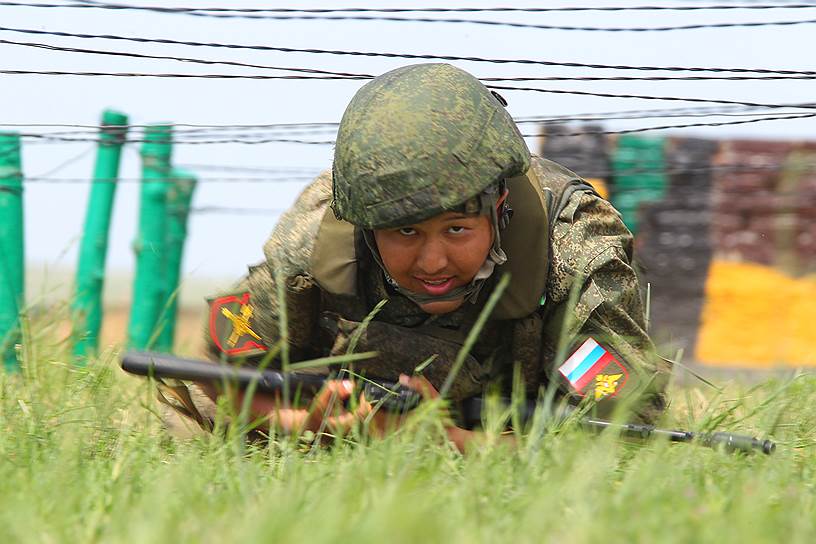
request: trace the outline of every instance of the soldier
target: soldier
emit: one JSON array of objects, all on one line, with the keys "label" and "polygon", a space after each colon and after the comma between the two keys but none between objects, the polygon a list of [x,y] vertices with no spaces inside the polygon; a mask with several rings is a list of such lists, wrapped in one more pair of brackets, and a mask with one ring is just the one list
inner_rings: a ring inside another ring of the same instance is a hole
[{"label": "soldier", "polygon": [[[601,413],[609,413],[615,404],[625,398],[639,420],[651,421],[662,411],[669,368],[658,356],[647,334],[637,279],[632,267],[632,237],[615,209],[576,174],[546,159],[532,156],[500,97],[469,74],[444,63],[405,66],[375,78],[360,89],[348,105],[339,128],[332,170],[316,178],[282,217],[264,248],[265,261],[251,269],[236,291],[211,301],[210,348],[214,358],[256,357],[280,341],[279,281],[286,301],[289,349],[293,360],[357,351],[376,351],[379,356],[358,366],[370,377],[402,382],[430,397],[436,396],[465,338],[502,274],[512,278],[447,393],[452,405],[492,387],[508,392],[517,367],[527,395],[534,398],[542,387],[553,386],[572,399],[591,398]],[[318,429],[325,422],[337,432],[347,431],[372,409],[363,401],[354,413],[341,408],[326,412],[330,397],[348,399],[354,386],[350,381],[333,380],[316,400],[312,411],[280,406],[275,399],[256,396],[252,412],[286,430]],[[451,425],[448,435],[462,450],[472,433]],[[387,301],[366,328],[361,323],[380,301]],[[421,362],[430,360],[418,376],[413,371]]]}]

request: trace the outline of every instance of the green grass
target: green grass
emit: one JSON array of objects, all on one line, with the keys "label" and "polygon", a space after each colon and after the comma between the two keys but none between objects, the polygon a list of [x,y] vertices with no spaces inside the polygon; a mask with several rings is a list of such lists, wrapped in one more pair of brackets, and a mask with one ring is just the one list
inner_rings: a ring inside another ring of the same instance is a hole
[{"label": "green grass", "polygon": [[24,344],[22,374],[0,376],[0,542],[571,542],[814,542],[816,450],[816,379],[805,375],[788,382],[771,381],[748,390],[732,384],[722,395],[707,388],[676,390],[665,426],[725,430],[773,437],[780,444],[774,456],[736,456],[700,447],[654,442],[644,445],[624,444],[612,435],[591,436],[571,427],[545,438],[524,437],[517,449],[487,444],[463,457],[443,442],[432,414],[423,416],[406,430],[381,442],[336,444],[332,448],[309,450],[282,440],[247,448],[240,436],[175,440],[162,431],[153,392],[145,381],[123,375],[110,354],[81,369],[70,365],[67,348],[49,341],[55,335],[44,328]]}]

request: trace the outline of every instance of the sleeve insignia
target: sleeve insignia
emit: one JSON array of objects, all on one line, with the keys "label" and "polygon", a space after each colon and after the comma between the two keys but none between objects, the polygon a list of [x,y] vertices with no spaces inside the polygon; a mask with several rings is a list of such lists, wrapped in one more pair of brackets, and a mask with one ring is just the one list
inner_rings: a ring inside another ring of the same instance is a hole
[{"label": "sleeve insignia", "polygon": [[595,400],[599,400],[609,395],[614,395],[618,389],[618,385],[625,374],[597,374],[595,377],[595,383],[594,394]]},{"label": "sleeve insignia", "polygon": [[564,363],[559,368],[559,372],[569,383],[576,392],[582,396],[593,394],[596,401],[608,397],[614,397],[623,387],[629,378],[627,369],[617,360],[613,354],[590,337],[586,339]]},{"label": "sleeve insignia", "polygon": [[209,334],[215,346],[223,353],[229,356],[248,356],[257,355],[268,350],[260,336],[253,328],[253,307],[250,303],[250,292],[245,292],[221,297],[209,300],[210,307],[209,320]]}]

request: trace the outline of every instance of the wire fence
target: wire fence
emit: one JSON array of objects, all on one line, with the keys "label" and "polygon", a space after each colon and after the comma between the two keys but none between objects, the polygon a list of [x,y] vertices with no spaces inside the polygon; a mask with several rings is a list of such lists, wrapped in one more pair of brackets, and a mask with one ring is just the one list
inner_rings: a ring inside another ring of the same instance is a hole
[{"label": "wire fence", "polygon": [[[200,57],[69,46],[61,44],[0,39],[0,45],[38,49],[48,52],[174,62],[204,66],[220,66],[238,69],[235,73],[64,70],[0,67],[1,76],[38,76],[239,80],[366,81],[376,76],[372,73],[267,64],[212,58],[208,50],[215,49],[352,57],[463,62],[487,65],[635,72],[652,72],[648,74],[556,75],[482,75],[478,78],[491,89],[500,91],[704,104],[696,106],[517,117],[518,125],[540,127],[540,132],[524,131],[524,138],[561,138],[617,135],[677,129],[732,126],[816,118],[816,102],[782,103],[663,94],[618,93],[599,89],[568,89],[512,85],[507,83],[605,82],[810,81],[816,78],[816,70],[737,66],[704,66],[605,64],[530,58],[497,58],[459,55],[285,47],[276,45],[197,41],[141,36],[71,32],[40,28],[0,27],[0,32],[91,41],[207,48],[207,55]],[[368,8],[344,7],[320,8],[278,7],[271,8],[142,6],[89,0],[81,2],[45,3],[0,1],[0,8],[27,8],[45,10],[101,10],[120,13],[132,11],[220,19],[359,21],[441,24],[469,24],[545,30],[597,32],[658,32],[687,30],[799,26],[816,23],[816,18],[768,20],[774,14],[789,10],[810,15],[816,12],[816,3],[705,4],[678,6],[646,5],[635,6],[475,7]],[[266,144],[333,145],[338,122],[224,124],[174,123],[172,143],[177,145]],[[567,13],[586,14],[611,12],[710,13],[763,13],[763,21],[703,21],[686,24],[657,24],[653,26],[543,25],[528,19],[535,14]],[[308,183],[320,170],[309,167],[256,167],[194,163],[183,166],[201,172],[220,172],[246,175],[200,176],[200,183]],[[20,133],[26,144],[100,144],[100,125],[71,123],[1,123],[0,127],[23,129]],[[91,180],[79,177],[56,177],[57,173],[90,155],[92,146],[37,175],[24,177],[25,184],[89,184]],[[667,119],[692,118],[684,122],[670,122],[614,130],[587,125],[548,134],[549,125],[625,120]],[[722,172],[780,170],[787,166],[783,163],[755,165],[706,165],[695,171]],[[278,209],[199,206],[193,213],[280,214]],[[149,125],[135,124],[115,128],[129,149],[144,142],[143,131]],[[440,14],[490,14],[525,14],[525,21],[490,20]],[[672,175],[692,171],[688,168],[667,168],[627,172]],[[96,182],[141,183],[141,178],[122,178]],[[605,178],[614,172],[601,170],[585,174]],[[153,182],[176,182],[171,176]],[[816,165],[806,165],[806,171],[816,171]],[[667,76],[655,72],[677,72]]]},{"label": "wire fence", "polygon": [[171,45],[242,50],[270,51],[324,55],[389,58],[419,60],[438,60],[496,64],[511,64],[596,69],[606,69],[651,71],[729,72],[792,75],[816,75],[814,71],[737,67],[664,66],[648,66],[567,62],[523,58],[513,59],[450,55],[348,50],[339,50],[312,48],[297,48],[277,46],[194,41],[109,34],[81,33],[27,28],[0,27],[0,31],[24,34],[74,38],[89,40],[104,40]]}]

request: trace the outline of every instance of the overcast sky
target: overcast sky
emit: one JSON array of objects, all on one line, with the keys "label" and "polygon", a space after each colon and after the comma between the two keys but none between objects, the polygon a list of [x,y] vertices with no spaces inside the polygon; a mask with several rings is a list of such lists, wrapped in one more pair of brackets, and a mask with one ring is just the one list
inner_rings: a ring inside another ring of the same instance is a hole
[{"label": "overcast sky", "polygon": [[[626,65],[705,66],[814,70],[814,24],[636,33],[545,30],[464,24],[370,21],[295,21],[216,19],[170,14],[88,9],[42,9],[0,6],[0,27],[270,46],[506,58]],[[0,123],[44,123],[97,124],[102,110],[108,106],[129,114],[131,123],[255,124],[301,122],[337,122],[361,81],[275,81],[0,75]],[[240,276],[249,264],[261,259],[261,246],[277,220],[277,214],[262,215],[201,213],[192,216],[185,260],[185,278]],[[28,266],[74,266],[89,185],[29,183],[25,191],[26,247]],[[0,31],[0,39],[66,46],[350,72],[378,74],[415,60],[224,49],[30,35]],[[543,88],[784,103],[816,101],[813,81],[777,81],[585,82],[540,82],[515,84]],[[816,9],[733,11],[511,14],[420,14],[426,17],[453,17],[573,26],[656,26],[743,21],[816,20]],[[12,45],[0,45],[0,69],[123,72],[246,73],[269,74],[266,70],[59,52]],[[176,145],[174,163],[270,168],[293,167],[313,173],[331,165],[332,147],[274,143],[259,145]],[[304,181],[267,183],[207,182],[205,178],[247,176],[234,172],[200,171],[202,182],[195,196],[195,206],[278,209],[287,207],[303,187]],[[514,117],[693,106],[689,103],[503,91]],[[88,178],[93,166],[93,143],[46,143],[25,141],[23,157],[27,177]],[[125,182],[118,188],[108,262],[111,270],[130,270],[134,264],[131,249],[138,217],[138,184]],[[740,137],[795,139],[816,138],[816,121],[807,119],[669,132],[717,138]],[[477,76],[657,75],[652,73],[467,62],[453,62]],[[470,0],[467,6],[615,5],[672,4],[652,1],[496,2]],[[133,5],[217,7],[271,7],[271,2],[230,1],[137,2]],[[698,118],[607,121],[604,126],[612,130],[707,120]],[[139,177],[138,144],[130,144],[123,154],[122,178]],[[348,4],[355,7],[412,7],[444,5],[440,2],[376,2],[357,0]],[[338,7],[330,2],[273,3],[275,7]],[[59,130],[33,127],[18,130],[37,132]],[[705,4],[688,0],[674,5]]]}]

